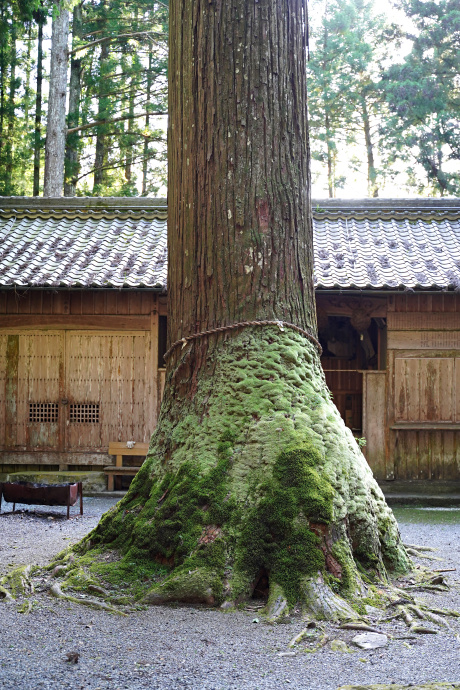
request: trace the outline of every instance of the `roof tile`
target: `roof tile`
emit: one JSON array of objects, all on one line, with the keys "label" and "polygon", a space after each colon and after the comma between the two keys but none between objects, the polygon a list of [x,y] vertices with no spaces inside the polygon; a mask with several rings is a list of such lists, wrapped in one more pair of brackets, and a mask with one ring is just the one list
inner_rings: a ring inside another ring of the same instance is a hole
[{"label": "roof tile", "polygon": [[[166,212],[165,202],[146,199],[49,200],[2,198],[0,202],[0,286],[22,286],[143,287],[165,290],[167,269]],[[352,201],[330,200],[313,202],[314,214],[315,286],[320,289],[386,289],[391,288],[460,289],[460,204],[457,200],[421,199],[409,200],[370,200]]]}]

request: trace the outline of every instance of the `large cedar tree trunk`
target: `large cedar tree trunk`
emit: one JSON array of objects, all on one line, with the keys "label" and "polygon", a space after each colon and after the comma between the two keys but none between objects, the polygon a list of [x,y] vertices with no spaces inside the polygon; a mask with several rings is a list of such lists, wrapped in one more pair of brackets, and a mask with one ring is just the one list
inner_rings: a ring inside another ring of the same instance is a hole
[{"label": "large cedar tree trunk", "polygon": [[[154,603],[175,600],[230,606],[251,596],[255,589],[267,591],[269,616],[278,617],[299,601],[317,616],[353,615],[345,598],[363,590],[359,569],[375,570],[384,578],[387,569],[406,568],[407,560],[393,517],[350,431],[346,429],[327,389],[314,342],[296,329],[275,325],[250,325],[180,343],[168,358],[166,386],[159,423],[147,459],[126,496],[103,520],[80,549],[107,547],[120,549],[125,564],[155,563],[159,573],[148,582],[144,601]],[[169,232],[169,344],[208,329],[242,322],[268,320],[292,323],[315,336],[309,165],[305,83],[305,3],[301,0],[215,0],[209,2],[174,0],[170,5]]]}]

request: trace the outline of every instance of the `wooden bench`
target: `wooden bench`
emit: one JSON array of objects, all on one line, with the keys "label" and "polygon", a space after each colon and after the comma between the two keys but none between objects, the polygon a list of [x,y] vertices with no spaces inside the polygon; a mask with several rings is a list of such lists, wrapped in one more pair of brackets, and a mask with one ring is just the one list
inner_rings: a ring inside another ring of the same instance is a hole
[{"label": "wooden bench", "polygon": [[123,456],[146,456],[148,451],[149,443],[140,443],[136,442],[132,448],[128,447],[127,442],[110,442],[108,453],[116,457],[115,465],[108,466],[104,467],[104,472],[107,476],[107,487],[108,491],[114,491],[114,476],[134,476],[140,468],[140,466],[132,466],[134,467],[123,466]]}]

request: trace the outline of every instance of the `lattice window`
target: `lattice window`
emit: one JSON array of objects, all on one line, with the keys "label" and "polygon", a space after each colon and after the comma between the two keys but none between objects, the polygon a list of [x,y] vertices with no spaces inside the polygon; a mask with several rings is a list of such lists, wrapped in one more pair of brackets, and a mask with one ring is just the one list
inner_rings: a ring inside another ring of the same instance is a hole
[{"label": "lattice window", "polygon": [[99,413],[100,409],[99,403],[76,403],[70,405],[70,422],[75,423],[99,423],[100,419]]},{"label": "lattice window", "polygon": [[58,422],[58,403],[45,403],[29,403],[29,423],[54,423]]}]

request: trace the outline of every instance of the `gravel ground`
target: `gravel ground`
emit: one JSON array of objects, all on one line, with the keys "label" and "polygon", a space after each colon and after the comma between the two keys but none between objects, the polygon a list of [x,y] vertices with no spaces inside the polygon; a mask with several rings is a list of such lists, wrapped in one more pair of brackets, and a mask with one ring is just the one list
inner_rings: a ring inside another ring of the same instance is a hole
[{"label": "gravel ground", "polygon": [[[350,653],[332,651],[329,643],[313,654],[298,650],[294,656],[279,656],[288,651],[287,644],[305,625],[300,618],[274,626],[254,621],[258,614],[253,611],[223,613],[218,610],[177,606],[152,607],[125,618],[52,599],[47,594],[36,594],[34,607],[30,615],[18,614],[15,604],[0,602],[0,688],[5,690],[54,689],[62,688],[83,690],[159,688],[163,690],[180,688],[209,689],[262,689],[288,687],[306,690],[335,690],[344,684],[394,683],[422,683],[460,680],[460,624],[453,620],[450,630],[410,639],[404,624],[397,622],[380,624],[379,629],[400,638],[391,640],[387,647],[371,651],[355,650]],[[61,508],[0,516],[0,574],[6,573],[12,566],[29,562],[44,563],[68,544],[78,540],[94,526],[102,513],[114,503],[112,498],[86,498],[84,517],[76,516],[67,522]],[[419,510],[398,508],[396,512],[405,542],[435,546],[442,561],[433,563],[434,568],[458,568],[457,572],[449,573],[450,593],[423,595],[433,606],[460,609],[460,510]],[[337,626],[328,625],[326,630],[330,640],[339,639],[349,643],[356,632],[340,630]],[[78,651],[79,659],[76,664],[66,662],[66,654]],[[8,503],[2,510],[12,509]]]}]

